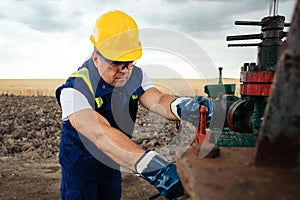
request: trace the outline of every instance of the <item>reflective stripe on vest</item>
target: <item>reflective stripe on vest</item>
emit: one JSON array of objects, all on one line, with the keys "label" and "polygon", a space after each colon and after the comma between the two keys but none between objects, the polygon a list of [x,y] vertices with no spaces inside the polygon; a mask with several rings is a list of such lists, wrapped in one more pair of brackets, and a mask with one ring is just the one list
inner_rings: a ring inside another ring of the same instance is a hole
[{"label": "reflective stripe on vest", "polygon": [[138,95],[132,95],[131,98],[132,96],[132,100],[134,100],[138,98]]},{"label": "reflective stripe on vest", "polygon": [[97,108],[100,108],[103,103],[103,101],[101,97],[97,97],[96,99],[95,95],[94,90],[93,88],[89,77],[88,68],[84,67],[80,69],[76,72],[72,73],[70,77],[81,78],[82,78],[88,87],[90,91],[93,95],[95,97],[95,101],[97,105]]},{"label": "reflective stripe on vest", "polygon": [[100,108],[102,106],[103,102],[102,98],[100,97],[99,97],[95,98],[95,99],[97,106],[97,108]]}]

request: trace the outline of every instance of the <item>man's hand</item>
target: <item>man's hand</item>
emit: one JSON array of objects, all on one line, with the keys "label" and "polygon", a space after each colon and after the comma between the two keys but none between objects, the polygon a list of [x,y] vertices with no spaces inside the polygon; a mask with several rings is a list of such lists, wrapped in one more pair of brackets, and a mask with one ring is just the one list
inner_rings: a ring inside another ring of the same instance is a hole
[{"label": "man's hand", "polygon": [[204,97],[199,96],[194,98],[184,97],[179,97],[174,100],[171,104],[171,110],[172,112],[178,119],[183,120],[190,122],[195,126],[199,126],[200,113],[199,110],[201,105],[205,105],[208,109],[208,113],[206,119],[206,126],[208,127],[211,121],[212,116],[213,112],[213,103],[209,99]]},{"label": "man's hand", "polygon": [[153,151],[147,151],[139,160],[136,164],[136,170],[139,176],[146,180],[151,184],[155,186],[159,193],[167,199],[174,199],[183,195],[184,194],[184,190],[176,170],[176,165],[173,163],[171,163],[157,153]]}]

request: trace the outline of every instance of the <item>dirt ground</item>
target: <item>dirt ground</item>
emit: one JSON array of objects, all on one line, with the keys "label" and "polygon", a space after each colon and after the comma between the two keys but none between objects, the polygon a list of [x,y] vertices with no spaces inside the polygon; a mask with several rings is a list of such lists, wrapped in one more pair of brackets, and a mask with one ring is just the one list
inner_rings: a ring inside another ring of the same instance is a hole
[{"label": "dirt ground", "polygon": [[[18,156],[8,157],[3,155],[0,160],[0,200],[7,200],[17,199],[22,200],[51,200],[60,199],[59,186],[60,188],[60,166],[55,158],[44,159],[28,160]],[[156,189],[148,183],[140,178],[128,173],[123,173],[123,195],[122,199],[146,199],[158,193]],[[163,199],[161,196],[157,199]]]},{"label": "dirt ground", "polygon": [[[57,159],[61,127],[61,111],[54,97],[50,96],[30,96],[0,95],[0,179],[0,200],[7,200],[15,199],[26,200],[45,200],[60,199],[59,189],[60,185],[60,166]],[[132,139],[138,144],[145,149],[155,149],[169,141],[175,135],[175,125],[171,122],[164,122],[164,126],[159,128],[158,132],[152,130],[157,128],[151,121],[148,114],[144,109],[140,109],[137,119],[137,129],[144,128],[135,132],[144,132],[142,139],[138,137]],[[123,172],[123,199],[146,199],[158,193],[156,189],[144,180],[134,175]],[[145,132],[153,134],[151,137],[145,133]],[[157,199],[164,199],[160,197]]]}]

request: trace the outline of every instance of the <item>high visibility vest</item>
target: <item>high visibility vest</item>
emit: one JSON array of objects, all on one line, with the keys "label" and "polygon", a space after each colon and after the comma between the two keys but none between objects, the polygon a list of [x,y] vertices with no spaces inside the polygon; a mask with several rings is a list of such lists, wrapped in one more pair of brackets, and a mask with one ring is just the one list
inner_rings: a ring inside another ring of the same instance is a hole
[{"label": "high visibility vest", "polygon": [[109,85],[100,77],[91,59],[89,59],[75,72],[67,79],[66,83],[59,87],[56,91],[56,97],[59,104],[60,104],[60,93],[63,88],[73,88],[81,92],[88,100],[93,109],[106,118],[113,127],[117,128],[123,132],[130,137],[132,134],[138,108],[138,96],[144,92],[143,88],[141,87],[142,79],[142,70],[137,67],[133,67],[131,76],[127,83],[122,88],[116,88]]},{"label": "high visibility vest", "polygon": [[[91,58],[90,58],[75,72],[68,78],[64,84],[57,88],[56,93],[56,97],[60,106],[60,98],[61,90],[65,88],[73,88],[81,92],[87,99],[93,109],[107,119],[111,126],[117,128],[129,137],[131,137],[133,131],[138,109],[138,96],[145,92],[141,86],[142,80],[142,70],[136,66],[132,70],[130,78],[124,86],[120,88],[116,88],[109,85],[101,78]],[[73,128],[68,120],[66,121],[62,121],[62,133],[60,145],[59,161],[66,168],[86,177],[97,180],[103,178],[104,174],[99,169],[104,166],[94,158],[96,156],[90,154],[90,149],[97,148]],[[92,162],[93,164],[84,164],[87,162]],[[107,156],[103,154],[99,157]],[[91,166],[85,169],[87,165]],[[104,159],[109,160],[109,157]],[[93,170],[92,165],[95,169]]]}]

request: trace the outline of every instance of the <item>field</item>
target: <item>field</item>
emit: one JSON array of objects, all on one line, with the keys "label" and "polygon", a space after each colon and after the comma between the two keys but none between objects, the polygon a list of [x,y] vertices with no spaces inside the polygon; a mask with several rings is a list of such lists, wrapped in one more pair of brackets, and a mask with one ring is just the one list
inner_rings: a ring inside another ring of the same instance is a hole
[{"label": "field", "polygon": [[[61,123],[61,112],[54,96],[55,88],[62,84],[65,80],[0,80],[0,175],[0,199],[5,200],[18,199],[25,200],[29,199],[36,200],[48,200],[59,199],[60,173],[60,168],[57,158],[59,143]],[[147,110],[140,107],[134,132],[133,141],[145,149],[159,150],[163,146],[169,143],[176,134],[174,123],[168,121],[155,115],[150,115]],[[178,95],[204,95],[203,88],[207,81],[195,80],[153,80],[153,82],[158,88],[164,92],[171,93]],[[157,193],[156,189],[148,183],[134,175],[127,173],[123,173],[123,200],[138,199],[140,200],[147,199]],[[224,83],[239,83],[237,79],[224,79]],[[210,83],[217,83],[217,80],[210,80]]]},{"label": "field", "polygon": [[[66,80],[60,79],[0,79],[0,94],[10,94],[32,96],[54,96],[55,90],[58,86],[62,84]],[[199,80],[195,79],[186,79],[188,80],[180,79],[152,79],[153,84],[163,92],[166,93],[172,94],[189,96],[202,95],[206,95],[203,89],[206,84],[218,84],[218,79]],[[234,79],[224,78],[223,80],[224,84],[236,84],[236,94],[238,97],[239,85],[239,79]]]},{"label": "field", "polygon": [[12,94],[16,95],[35,96],[54,96],[55,90],[55,88],[64,83],[64,80],[60,79],[0,79],[0,94]]}]

